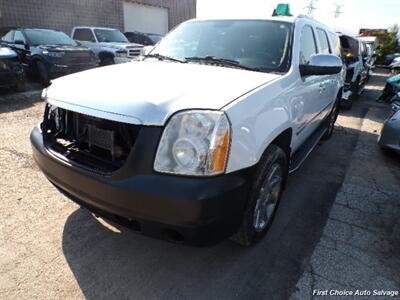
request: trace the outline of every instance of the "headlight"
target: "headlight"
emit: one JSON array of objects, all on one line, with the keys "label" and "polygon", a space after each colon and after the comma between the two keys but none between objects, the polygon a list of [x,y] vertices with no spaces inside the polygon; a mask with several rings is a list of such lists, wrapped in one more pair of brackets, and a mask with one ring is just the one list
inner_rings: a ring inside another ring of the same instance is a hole
[{"label": "headlight", "polygon": [[220,174],[224,172],[226,166],[230,144],[230,125],[227,117],[224,112],[218,111],[195,110],[180,112],[172,117],[165,128],[159,144],[154,165],[155,172],[194,176],[208,176]]},{"label": "headlight", "polygon": [[126,57],[127,57],[127,51],[117,51],[115,55],[117,57],[123,57],[121,58]]},{"label": "headlight", "polygon": [[50,52],[46,50],[42,52],[44,53],[43,54],[47,56],[58,58],[60,58],[64,56],[65,54],[65,52]]},{"label": "headlight", "polygon": [[41,99],[45,101],[47,100],[47,96],[48,88],[44,88],[46,89],[43,89],[41,95]]}]

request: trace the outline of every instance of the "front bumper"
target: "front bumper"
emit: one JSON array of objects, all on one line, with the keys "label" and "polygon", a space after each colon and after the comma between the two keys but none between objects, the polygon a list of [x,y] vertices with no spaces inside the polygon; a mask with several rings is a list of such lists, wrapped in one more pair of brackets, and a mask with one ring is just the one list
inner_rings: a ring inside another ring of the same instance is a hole
[{"label": "front bumper", "polygon": [[40,129],[36,127],[31,134],[31,140],[34,158],[40,168],[50,181],[74,201],[94,212],[128,227],[140,230],[142,234],[197,246],[204,246],[216,244],[235,233],[239,228],[245,206],[253,171],[253,169],[248,169],[235,173],[207,178],[200,178],[164,175],[155,173],[152,168],[155,153],[147,149],[155,149],[161,132],[154,134],[154,129],[148,128],[140,132],[137,144],[134,148],[124,167],[109,176],[99,175],[59,159],[52,154],[45,146],[44,140]]},{"label": "front bumper", "polygon": [[114,63],[116,64],[118,64],[130,62],[134,59],[127,57],[114,57]]}]

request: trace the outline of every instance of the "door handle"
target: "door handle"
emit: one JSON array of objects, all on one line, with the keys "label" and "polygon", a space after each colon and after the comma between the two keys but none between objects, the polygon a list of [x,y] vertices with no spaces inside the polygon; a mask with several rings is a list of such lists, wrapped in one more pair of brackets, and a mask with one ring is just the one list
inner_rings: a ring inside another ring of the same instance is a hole
[{"label": "door handle", "polygon": [[324,83],[320,83],[319,86],[319,91],[321,94],[325,91],[326,87]]}]

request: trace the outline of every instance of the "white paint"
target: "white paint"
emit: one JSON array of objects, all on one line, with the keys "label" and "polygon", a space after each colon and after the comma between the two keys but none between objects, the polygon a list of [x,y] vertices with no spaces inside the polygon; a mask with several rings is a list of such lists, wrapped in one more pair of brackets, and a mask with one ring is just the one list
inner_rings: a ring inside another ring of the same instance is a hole
[{"label": "white paint", "polygon": [[168,31],[168,9],[164,8],[133,3],[127,2],[123,3],[124,18],[124,22],[125,32],[130,31],[136,31],[148,33],[155,33],[165,35]]},{"label": "white paint", "polygon": [[107,119],[138,124],[164,126],[170,116],[176,112],[189,109],[220,109],[226,112],[232,127],[231,145],[227,168],[228,173],[252,166],[257,163],[268,145],[280,134],[290,128],[293,133],[291,143],[292,152],[297,150],[330,112],[340,89],[343,85],[343,74],[324,76],[315,76],[313,84],[301,77],[299,71],[300,34],[303,27],[308,24],[314,28],[318,27],[331,31],[323,25],[307,18],[286,18],[287,22],[295,22],[294,43],[293,41],[291,68],[285,75],[279,75],[228,68],[188,63],[162,62],[150,59],[95,69],[67,76],[53,81],[47,92],[48,101],[63,108]]}]

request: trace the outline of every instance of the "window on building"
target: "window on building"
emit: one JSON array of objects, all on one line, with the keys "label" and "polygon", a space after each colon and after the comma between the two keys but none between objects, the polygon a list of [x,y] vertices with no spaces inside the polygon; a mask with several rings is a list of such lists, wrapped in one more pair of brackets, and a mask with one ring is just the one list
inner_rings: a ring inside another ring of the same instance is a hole
[{"label": "window on building", "polygon": [[91,30],[89,29],[85,29],[81,28],[83,29],[76,29],[74,32],[73,39],[80,41],[84,41],[95,42],[95,39],[93,34]]},{"label": "window on building", "polygon": [[331,49],[330,48],[329,42],[327,34],[324,30],[320,29],[317,29],[317,33],[320,45],[321,46],[320,53],[324,54],[328,54],[332,53]]},{"label": "window on building", "polygon": [[304,26],[301,33],[300,52],[300,65],[306,65],[310,63],[310,60],[311,56],[317,53],[317,49],[313,29],[309,26]]}]

